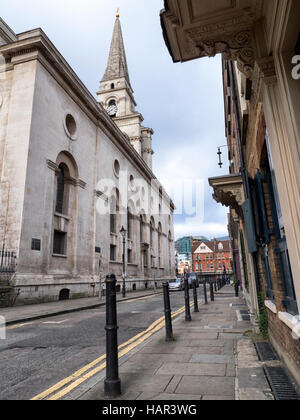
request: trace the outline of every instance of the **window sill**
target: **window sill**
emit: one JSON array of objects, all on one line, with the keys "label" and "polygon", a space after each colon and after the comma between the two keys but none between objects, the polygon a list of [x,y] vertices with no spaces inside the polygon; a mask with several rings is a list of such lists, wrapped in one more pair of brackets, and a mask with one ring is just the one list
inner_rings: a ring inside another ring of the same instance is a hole
[{"label": "window sill", "polygon": [[270,300],[265,300],[264,305],[265,303],[265,305],[269,310],[275,314],[277,314],[277,312],[278,312],[275,304]]},{"label": "window sill", "polygon": [[60,254],[54,254],[53,252],[52,257],[65,258],[66,260],[67,256],[68,255]]},{"label": "window sill", "polygon": [[278,312],[278,318],[293,331],[293,336],[295,336],[295,339],[299,339],[300,337],[300,325],[299,316],[294,316],[288,313],[284,312]]},{"label": "window sill", "polygon": [[69,221],[70,220],[72,219],[68,216],[57,212],[55,212],[54,215],[61,218],[65,218],[64,219]]},{"label": "window sill", "polygon": [[121,265],[122,263],[122,262],[111,260],[108,262],[111,264],[117,264]]}]

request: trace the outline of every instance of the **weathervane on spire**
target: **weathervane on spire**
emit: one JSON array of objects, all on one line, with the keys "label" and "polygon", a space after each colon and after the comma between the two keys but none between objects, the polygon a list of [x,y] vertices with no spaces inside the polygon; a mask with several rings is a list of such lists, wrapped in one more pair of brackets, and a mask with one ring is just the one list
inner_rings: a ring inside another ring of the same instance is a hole
[{"label": "weathervane on spire", "polygon": [[120,10],[118,7],[117,11],[116,18],[119,18],[120,17],[119,10]]}]

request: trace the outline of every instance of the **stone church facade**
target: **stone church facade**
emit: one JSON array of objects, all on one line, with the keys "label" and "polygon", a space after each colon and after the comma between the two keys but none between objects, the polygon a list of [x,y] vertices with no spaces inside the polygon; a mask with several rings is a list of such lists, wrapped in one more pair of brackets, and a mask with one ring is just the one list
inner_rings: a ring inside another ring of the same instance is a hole
[{"label": "stone church facade", "polygon": [[142,126],[143,116],[134,110],[136,105],[130,83],[119,17],[117,16],[107,68],[101,84],[97,102],[42,30],[38,29],[16,35],[2,20],[0,27],[0,53],[2,58],[0,84],[0,239],[2,252],[11,251],[16,257],[16,269],[10,281],[16,305],[52,301],[68,297],[73,298],[96,296],[99,291],[99,266],[101,266],[102,281],[107,273],[114,273],[121,282],[123,246],[120,231],[123,225],[127,231],[125,256],[126,266],[126,287],[128,291],[151,286],[175,275],[174,259],[173,204],[152,171],[152,129]]}]

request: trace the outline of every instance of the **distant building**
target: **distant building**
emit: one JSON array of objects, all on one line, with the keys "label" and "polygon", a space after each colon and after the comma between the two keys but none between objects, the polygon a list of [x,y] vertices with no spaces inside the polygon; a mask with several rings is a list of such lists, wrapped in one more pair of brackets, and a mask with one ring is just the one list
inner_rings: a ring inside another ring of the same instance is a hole
[{"label": "distant building", "polygon": [[189,272],[193,271],[193,267],[192,252],[193,247],[199,245],[203,242],[207,242],[209,240],[203,236],[191,237],[193,236],[187,236],[177,240],[175,243],[175,247],[177,252],[177,259],[178,263],[177,267],[179,274],[184,274],[184,271]]},{"label": "distant building", "polygon": [[232,273],[232,259],[230,245],[230,241],[219,241],[215,238],[213,241],[203,242],[194,244],[192,250],[192,272],[213,273],[220,274],[225,271],[228,273]]}]

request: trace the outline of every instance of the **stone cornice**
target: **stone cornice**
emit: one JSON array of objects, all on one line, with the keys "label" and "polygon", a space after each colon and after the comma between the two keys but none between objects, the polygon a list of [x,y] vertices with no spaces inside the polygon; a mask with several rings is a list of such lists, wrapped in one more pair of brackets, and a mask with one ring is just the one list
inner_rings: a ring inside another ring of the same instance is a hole
[{"label": "stone cornice", "polygon": [[[154,179],[157,179],[151,170],[131,144],[129,143],[127,138],[112,120],[102,106],[98,103],[60,53],[41,29],[36,29],[18,35],[18,41],[6,45],[0,46],[0,54],[11,60],[14,65],[27,61],[38,60],[54,78],[67,93],[73,99],[95,124],[99,126],[106,136],[124,153],[139,172],[150,181]],[[172,209],[176,208],[172,202],[171,202]]]},{"label": "stone cornice", "polygon": [[174,61],[188,61],[197,58],[209,56],[210,57],[220,53],[224,55],[227,60],[236,60],[238,64],[238,68],[248,77],[252,76],[256,54],[255,44],[254,40],[255,24],[262,18],[263,0],[250,0],[246,6],[245,1],[233,0],[226,5],[220,2],[220,6],[213,5],[209,6],[209,0],[200,0],[206,5],[202,8],[193,4],[191,0],[168,0],[165,6],[165,10],[161,12],[161,20],[165,41]]}]

